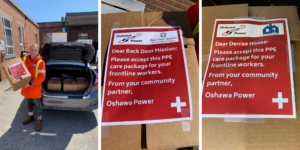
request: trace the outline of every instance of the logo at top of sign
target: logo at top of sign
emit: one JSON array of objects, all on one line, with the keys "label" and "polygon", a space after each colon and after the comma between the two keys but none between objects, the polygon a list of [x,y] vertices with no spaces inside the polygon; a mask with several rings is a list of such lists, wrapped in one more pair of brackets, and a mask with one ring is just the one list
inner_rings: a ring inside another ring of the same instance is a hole
[{"label": "logo at top of sign", "polygon": [[163,33],[160,34],[160,37],[166,37],[167,34],[163,32]]},{"label": "logo at top of sign", "polygon": [[241,27],[232,29],[227,31],[223,33],[222,32],[222,36],[226,36],[231,34],[233,32],[238,31],[242,29],[246,28],[246,25],[241,25]]},{"label": "logo at top of sign", "polygon": [[279,28],[277,26],[270,24],[264,28],[263,31],[263,35],[268,35],[279,34]]},{"label": "logo at top of sign", "polygon": [[118,42],[119,43],[124,43],[129,41],[130,39],[132,43],[133,42],[142,42],[142,40],[133,40],[134,38],[139,37],[143,34],[139,33],[137,33],[137,34],[133,36],[129,35],[117,35],[117,37],[125,37],[123,36],[127,37],[123,39]]}]

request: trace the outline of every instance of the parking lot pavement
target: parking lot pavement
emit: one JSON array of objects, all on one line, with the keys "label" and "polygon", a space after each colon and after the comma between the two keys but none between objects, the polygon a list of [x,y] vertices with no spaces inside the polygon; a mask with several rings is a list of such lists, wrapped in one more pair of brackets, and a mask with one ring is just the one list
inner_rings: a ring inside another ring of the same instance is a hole
[{"label": "parking lot pavement", "polygon": [[[98,150],[98,110],[90,112],[76,111],[48,110],[43,110],[43,129],[39,132],[35,132],[36,120],[26,125],[22,125],[22,121],[27,118],[27,105],[23,97],[20,93],[21,90],[14,92],[10,87],[8,80],[0,82],[0,150],[12,149],[33,150],[49,149],[64,150],[64,149],[71,150]],[[34,106],[34,115],[36,119],[36,111]]]}]

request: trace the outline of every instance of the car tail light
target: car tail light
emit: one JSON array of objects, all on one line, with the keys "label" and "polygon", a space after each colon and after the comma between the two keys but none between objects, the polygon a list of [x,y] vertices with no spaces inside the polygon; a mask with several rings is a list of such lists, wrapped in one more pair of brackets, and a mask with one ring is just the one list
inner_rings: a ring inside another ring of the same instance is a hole
[{"label": "car tail light", "polygon": [[95,82],[93,86],[98,86],[98,76],[97,74]]}]

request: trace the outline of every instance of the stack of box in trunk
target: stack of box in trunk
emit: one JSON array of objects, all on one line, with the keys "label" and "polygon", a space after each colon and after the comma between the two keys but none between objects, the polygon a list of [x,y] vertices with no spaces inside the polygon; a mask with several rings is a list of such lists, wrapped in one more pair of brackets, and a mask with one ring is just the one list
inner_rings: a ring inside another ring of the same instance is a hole
[{"label": "stack of box in trunk", "polygon": [[86,90],[89,84],[88,80],[86,78],[82,77],[75,77],[66,75],[62,75],[62,77],[61,78],[57,77],[50,77],[47,83],[47,87],[49,91],[55,91],[72,92],[82,92]]}]

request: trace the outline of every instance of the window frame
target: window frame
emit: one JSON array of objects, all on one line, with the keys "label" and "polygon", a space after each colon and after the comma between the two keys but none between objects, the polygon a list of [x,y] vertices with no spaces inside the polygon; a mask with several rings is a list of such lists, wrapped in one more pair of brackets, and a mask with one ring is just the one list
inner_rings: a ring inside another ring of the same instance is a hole
[{"label": "window frame", "polygon": [[38,33],[34,33],[35,39],[35,44],[38,44],[38,40],[36,39],[38,39],[37,34]]},{"label": "window frame", "polygon": [[[20,40],[20,51],[22,52],[22,51],[25,51],[25,47],[24,47],[24,36],[23,36],[23,27],[22,26],[18,26],[18,31],[19,31],[19,39],[20,39],[20,36],[21,36],[22,39],[22,44]],[[20,32],[19,28],[21,28],[21,33]],[[21,44],[23,45],[21,46]],[[20,35],[21,34],[21,35]],[[22,49],[23,48],[23,49]]]},{"label": "window frame", "polygon": [[[3,34],[5,45],[5,55],[8,56],[13,56],[17,55],[15,53],[14,41],[13,32],[12,21],[7,18],[3,16],[1,16],[1,21]],[[12,46],[7,46],[7,39],[5,29],[11,30],[12,36]],[[5,19],[9,21],[10,23],[11,28],[9,28],[5,27],[3,20],[4,19]],[[12,54],[8,54],[8,47],[12,47],[13,48],[13,52]]]}]

